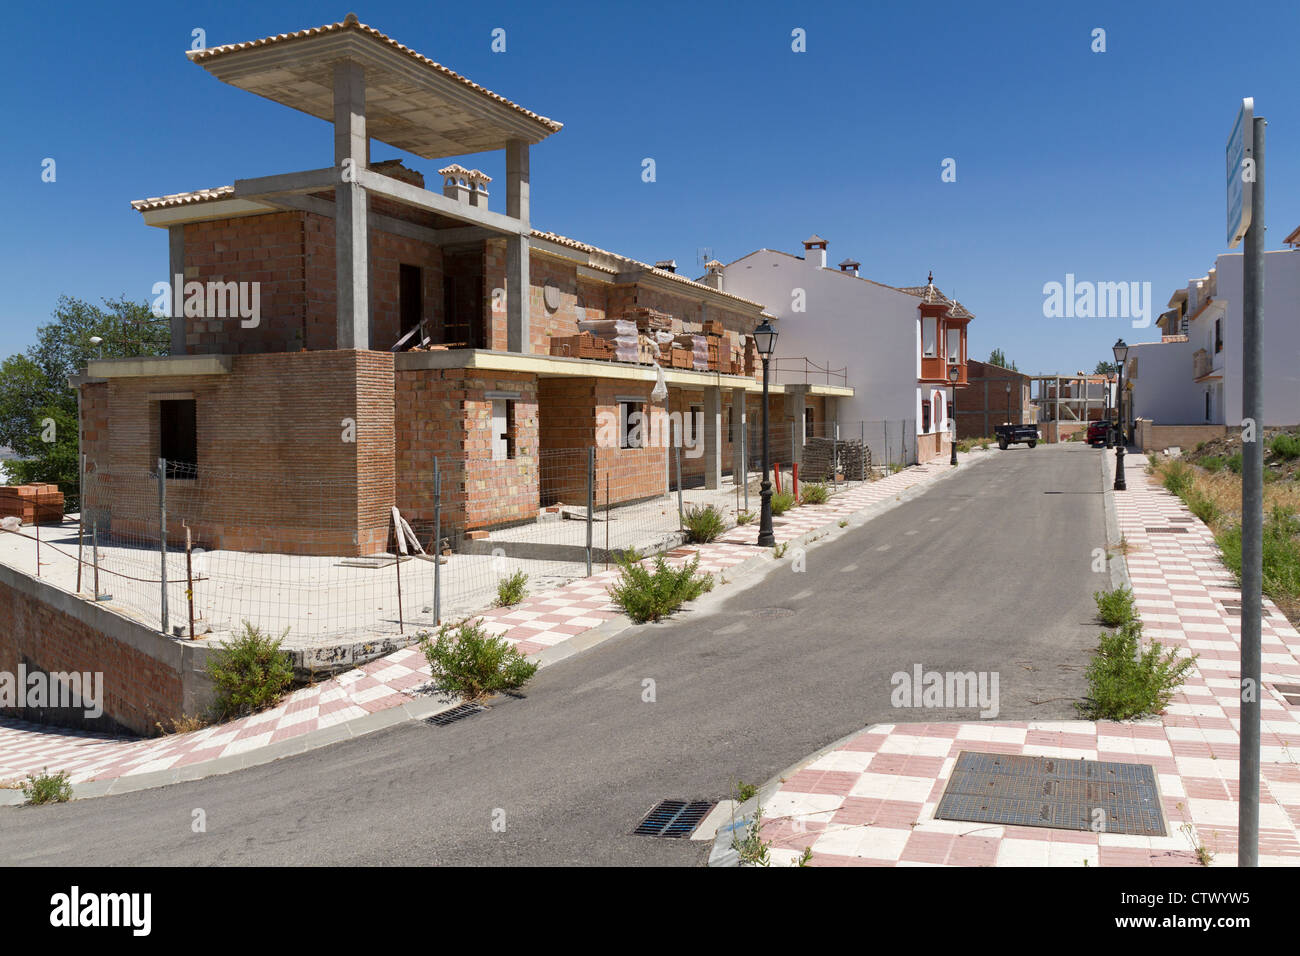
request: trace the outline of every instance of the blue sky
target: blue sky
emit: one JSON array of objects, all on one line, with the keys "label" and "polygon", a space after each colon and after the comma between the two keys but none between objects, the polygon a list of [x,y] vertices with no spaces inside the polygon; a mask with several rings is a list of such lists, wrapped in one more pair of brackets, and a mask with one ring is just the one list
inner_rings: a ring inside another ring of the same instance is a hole
[{"label": "blue sky", "polygon": [[[1270,120],[1267,158],[1269,249],[1300,223],[1300,106],[1294,75],[1300,4],[1058,3],[440,4],[373,0],[353,8],[365,23],[566,127],[532,150],[533,224],[644,260],[674,258],[693,277],[699,248],[729,262],[761,246],[801,253],[800,241],[814,231],[828,239],[830,260],[858,259],[867,277],[895,285],[921,285],[927,273],[974,311],[969,352],[980,359],[999,346],[1026,372],[1090,370],[1119,335],[1135,342],[1152,337],[1123,319],[1044,319],[1043,283],[1065,279],[1151,282],[1158,312],[1173,290],[1206,271],[1224,246],[1223,147],[1242,95]],[[193,28],[203,28],[210,46],[342,20],[346,5],[272,2],[27,4],[8,9],[0,78],[9,94],[6,147],[0,154],[0,355],[23,349],[62,293],[93,300],[125,294],[144,301],[166,273],[166,233],[144,226],[129,200],[327,164],[333,152],[329,125],[222,84],[185,59]],[[501,158],[481,155],[474,163],[499,178]],[[943,159],[956,159],[956,182],[940,182]],[[40,181],[45,157],[57,161],[57,182]],[[491,52],[491,32],[506,29],[506,53]],[[1106,30],[1106,53],[1092,53],[1092,30]],[[403,157],[433,181],[437,163]],[[806,53],[791,51],[793,29],[806,30]],[[641,181],[645,157],[655,159],[657,182]],[[376,143],[373,159],[403,155]]]}]

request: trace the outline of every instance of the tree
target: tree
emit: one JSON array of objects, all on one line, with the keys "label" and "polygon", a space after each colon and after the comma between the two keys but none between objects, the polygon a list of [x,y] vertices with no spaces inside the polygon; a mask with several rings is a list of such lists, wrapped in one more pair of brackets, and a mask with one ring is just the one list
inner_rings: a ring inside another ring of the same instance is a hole
[{"label": "tree", "polygon": [[1113,375],[1117,373],[1118,367],[1115,363],[1106,361],[1099,361],[1096,366],[1093,374],[1098,375]]},{"label": "tree", "polygon": [[1004,353],[1000,348],[995,348],[988,359],[988,364],[998,366],[1009,370],[1018,372],[1018,368],[1014,362],[1008,362]]},{"label": "tree", "polygon": [[[104,300],[103,307],[65,296],[59,299],[50,322],[37,329],[37,342],[22,354],[11,355],[0,363],[0,445],[9,445],[20,458],[5,465],[10,477],[20,483],[57,483],[70,507],[78,503],[78,423],[77,392],[68,386],[68,378],[85,367],[91,359],[166,355],[170,345],[170,320],[152,314],[147,304],[124,299]],[[104,341],[92,346],[90,338],[97,336]]]}]

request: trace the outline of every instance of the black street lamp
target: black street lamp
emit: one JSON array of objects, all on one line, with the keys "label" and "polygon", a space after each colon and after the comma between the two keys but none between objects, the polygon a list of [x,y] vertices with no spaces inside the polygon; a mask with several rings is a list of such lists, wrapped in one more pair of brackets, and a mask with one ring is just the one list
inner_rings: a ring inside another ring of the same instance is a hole
[{"label": "black street lamp", "polygon": [[950,405],[950,411],[952,419],[952,432],[950,465],[954,466],[958,465],[957,456],[957,433],[956,384],[960,376],[960,369],[956,364],[949,367],[948,376],[952,386],[952,399]]},{"label": "black street lamp", "polygon": [[1123,415],[1123,385],[1122,376],[1127,354],[1129,348],[1121,338],[1113,346],[1113,353],[1117,369],[1116,417],[1119,429],[1116,438],[1116,473],[1113,487],[1115,491],[1126,491],[1126,485],[1124,469],[1125,442]]},{"label": "black street lamp", "polygon": [[763,365],[762,422],[762,481],[760,489],[761,508],[757,545],[772,548],[775,544],[771,506],[772,488],[769,471],[769,361],[773,353],[778,334],[766,319],[754,331],[755,344]]},{"label": "black street lamp", "polygon": [[1010,420],[1011,414],[1011,396],[1012,386],[1009,381],[1005,386],[1007,401],[1007,424],[1011,424]]}]

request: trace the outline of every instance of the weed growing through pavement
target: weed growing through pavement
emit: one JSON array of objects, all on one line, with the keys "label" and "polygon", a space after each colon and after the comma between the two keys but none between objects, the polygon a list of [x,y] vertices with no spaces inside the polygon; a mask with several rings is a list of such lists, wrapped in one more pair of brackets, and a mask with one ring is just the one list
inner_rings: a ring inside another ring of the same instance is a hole
[{"label": "weed growing through pavement", "polygon": [[790,492],[782,492],[772,493],[770,505],[773,516],[780,516],[796,505],[795,496]]},{"label": "weed growing through pavement", "polygon": [[27,780],[20,785],[28,804],[33,805],[67,802],[71,796],[70,774],[66,771],[61,771],[55,774],[49,774],[47,768],[43,768],[40,774],[28,774]]},{"label": "weed growing through pavement", "polygon": [[698,573],[699,561],[698,556],[676,568],[670,567],[662,556],[655,557],[653,570],[646,567],[635,552],[619,557],[620,579],[607,589],[613,603],[636,623],[657,621],[680,608],[682,604],[695,599],[713,588],[713,577],[707,573]]},{"label": "weed growing through pavement", "polygon": [[1102,624],[1108,627],[1119,627],[1134,619],[1135,613],[1133,592],[1125,586],[1115,590],[1094,592],[1093,596],[1098,609],[1098,618]]},{"label": "weed growing through pavement", "polygon": [[804,505],[817,505],[826,503],[829,499],[830,493],[827,484],[820,482],[805,484],[801,490],[800,503]]},{"label": "weed growing through pavement", "polygon": [[737,525],[743,526],[752,522],[756,516],[753,511],[742,511],[737,514],[736,519]]},{"label": "weed growing through pavement", "polygon": [[762,836],[762,808],[760,804],[756,809],[749,825],[745,828],[743,837],[733,837],[731,848],[737,851],[742,866],[751,866],[766,867],[770,866],[770,849],[772,841],[763,841]]},{"label": "weed growing through pavement", "polygon": [[1194,665],[1197,656],[1181,657],[1175,650],[1165,651],[1159,642],[1153,641],[1143,647],[1141,638],[1142,624],[1136,617],[1111,632],[1104,632],[1086,674],[1089,685],[1089,697],[1075,706],[1090,719],[1125,720],[1145,715],[1162,713]]},{"label": "weed growing through pavement", "polygon": [[722,511],[712,504],[701,506],[689,506],[682,516],[688,540],[693,543],[710,543],[717,539],[726,529],[726,520]]},{"label": "weed growing through pavement", "polygon": [[528,594],[527,584],[528,575],[520,569],[512,574],[499,580],[497,586],[497,595],[495,606],[502,607],[508,607],[520,603]]},{"label": "weed growing through pavement", "polygon": [[246,621],[240,634],[230,643],[222,642],[208,660],[207,669],[215,684],[216,698],[213,708],[218,720],[251,714],[274,706],[288,690],[293,680],[293,669],[290,656],[279,648],[288,631],[287,627],[278,639],[271,638]]},{"label": "weed growing through pavement", "polygon": [[445,692],[462,696],[468,701],[475,701],[491,694],[515,690],[521,687],[535,675],[539,664],[528,660],[506,639],[489,635],[484,628],[482,619],[468,620],[455,624],[443,624],[433,640],[427,633],[420,636],[420,648],[428,662],[433,680]]}]

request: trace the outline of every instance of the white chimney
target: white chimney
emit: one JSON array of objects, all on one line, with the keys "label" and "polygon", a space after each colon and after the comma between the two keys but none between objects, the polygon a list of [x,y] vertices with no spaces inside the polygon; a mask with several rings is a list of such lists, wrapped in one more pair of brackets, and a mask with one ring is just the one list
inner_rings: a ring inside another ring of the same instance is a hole
[{"label": "white chimney", "polygon": [[706,275],[703,281],[707,285],[720,291],[723,291],[723,276],[724,264],[715,259],[712,259],[705,263],[706,271]]},{"label": "white chimney", "polygon": [[469,197],[469,204],[480,209],[487,210],[488,206],[488,193],[485,186],[491,181],[491,177],[475,169],[469,171],[466,180],[470,190]]},{"label": "white chimney", "polygon": [[856,277],[859,273],[860,263],[856,261],[847,258],[838,264],[841,272],[849,273]]},{"label": "white chimney", "polygon": [[467,179],[471,171],[457,164],[453,164],[438,170],[439,175],[444,178],[443,189],[443,195],[459,202],[469,202],[470,189]]},{"label": "white chimney", "polygon": [[815,234],[803,242],[805,253],[804,258],[818,268],[826,268],[827,262],[827,241]]}]

